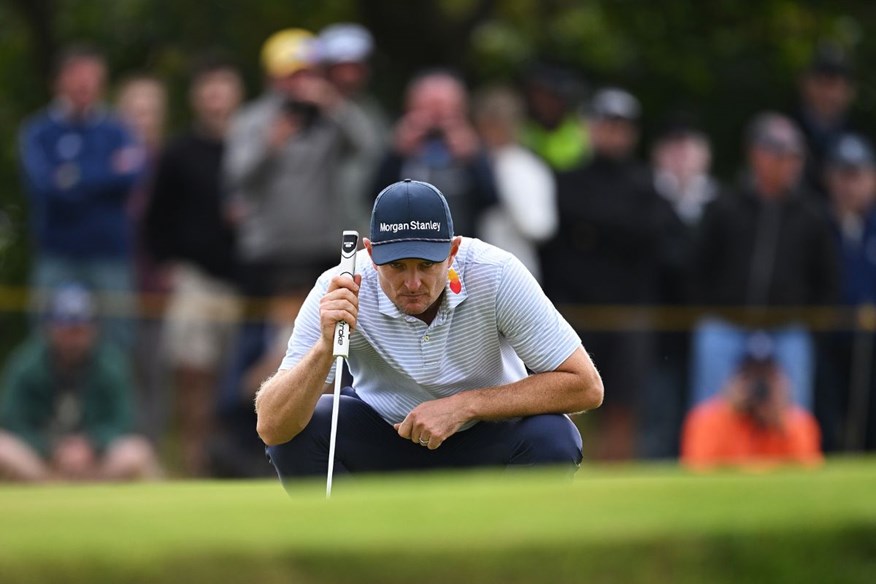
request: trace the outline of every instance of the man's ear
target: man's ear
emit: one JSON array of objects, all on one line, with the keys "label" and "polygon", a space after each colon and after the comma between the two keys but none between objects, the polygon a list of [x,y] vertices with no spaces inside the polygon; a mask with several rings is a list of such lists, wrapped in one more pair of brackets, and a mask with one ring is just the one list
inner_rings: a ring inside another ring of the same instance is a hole
[{"label": "man's ear", "polygon": [[448,260],[452,263],[453,260],[457,254],[462,240],[462,236],[456,236],[451,240],[451,245],[450,252],[448,256]]},{"label": "man's ear", "polygon": [[362,241],[364,246],[373,262],[373,249],[371,241],[367,238],[362,237]]}]

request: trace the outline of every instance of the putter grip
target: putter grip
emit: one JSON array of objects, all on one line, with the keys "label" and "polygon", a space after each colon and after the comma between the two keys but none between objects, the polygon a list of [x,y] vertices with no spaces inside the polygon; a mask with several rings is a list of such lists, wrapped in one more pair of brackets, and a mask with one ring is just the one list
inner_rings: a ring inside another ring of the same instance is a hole
[{"label": "putter grip", "polygon": [[[338,270],[339,275],[346,276],[353,278],[355,271],[355,260],[358,247],[359,235],[357,231],[345,230],[342,237],[341,258],[340,264]],[[336,324],[333,348],[333,356],[336,357],[340,356],[346,358],[349,356],[349,326],[345,321],[341,321]]]}]

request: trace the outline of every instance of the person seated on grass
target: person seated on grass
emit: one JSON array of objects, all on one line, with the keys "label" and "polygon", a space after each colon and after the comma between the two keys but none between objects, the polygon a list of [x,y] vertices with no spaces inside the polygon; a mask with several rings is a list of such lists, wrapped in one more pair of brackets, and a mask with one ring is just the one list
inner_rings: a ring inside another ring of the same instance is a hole
[{"label": "person seated on grass", "polygon": [[101,342],[93,297],[87,289],[77,283],[66,283],[53,293],[41,327],[34,336],[17,349],[7,362],[0,387],[0,479],[35,482],[55,480],[133,480],[159,477],[160,471],[151,447],[146,439],[128,434],[132,421],[132,387],[126,358],[116,347]]},{"label": "person seated on grass", "polygon": [[278,372],[263,384],[256,397],[257,429],[284,484],[298,476],[327,475],[333,395],[322,395],[332,384],[334,330],[337,321],[346,321],[351,328],[348,366],[354,382],[340,397],[335,470],[344,473],[488,466],[499,467],[553,464],[574,472],[582,458],[581,435],[566,414],[598,408],[603,398],[602,382],[579,337],[544,294],[536,281],[514,255],[476,239],[455,235],[447,200],[434,185],[408,179],[391,184],[378,195],[371,214],[371,236],[358,256],[355,279],[327,270],[318,280],[298,314],[287,350]]},{"label": "person seated on grass", "polygon": [[725,384],[720,394],[695,407],[688,415],[684,424],[681,448],[681,462],[692,469],[706,469],[719,466],[739,466],[753,468],[763,468],[782,463],[801,463],[805,465],[817,465],[823,458],[820,448],[820,430],[812,414],[791,402],[788,379],[775,358],[770,337],[762,333],[755,333],[749,340],[747,351],[736,372]]}]

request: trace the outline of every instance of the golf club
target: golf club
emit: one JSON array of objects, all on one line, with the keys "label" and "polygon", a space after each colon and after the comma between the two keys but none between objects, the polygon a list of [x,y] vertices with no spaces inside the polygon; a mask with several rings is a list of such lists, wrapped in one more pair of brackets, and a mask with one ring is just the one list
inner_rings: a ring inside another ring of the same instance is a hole
[{"label": "golf club", "polygon": [[[350,331],[348,323],[340,321],[336,324],[333,347],[333,355],[336,359],[334,384],[333,405],[331,423],[326,490],[326,498],[331,496],[336,443],[337,430],[342,374],[344,359],[349,356],[349,339]],[[357,231],[345,230],[342,237],[341,258],[338,274],[353,279],[355,272],[355,258],[358,247],[359,235]]]}]

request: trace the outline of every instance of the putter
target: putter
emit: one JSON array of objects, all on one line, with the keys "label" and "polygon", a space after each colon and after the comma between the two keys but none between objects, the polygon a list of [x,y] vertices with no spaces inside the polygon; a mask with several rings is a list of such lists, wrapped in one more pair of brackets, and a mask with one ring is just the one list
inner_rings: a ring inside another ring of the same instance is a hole
[{"label": "putter", "polygon": [[[348,323],[340,321],[336,324],[333,347],[333,355],[336,359],[332,415],[331,420],[330,439],[326,488],[326,498],[331,497],[335,454],[342,372],[344,359],[349,357],[349,339],[350,331]],[[358,246],[359,236],[358,231],[347,230],[343,231],[339,275],[345,275],[352,279],[355,273],[355,258]]]}]

